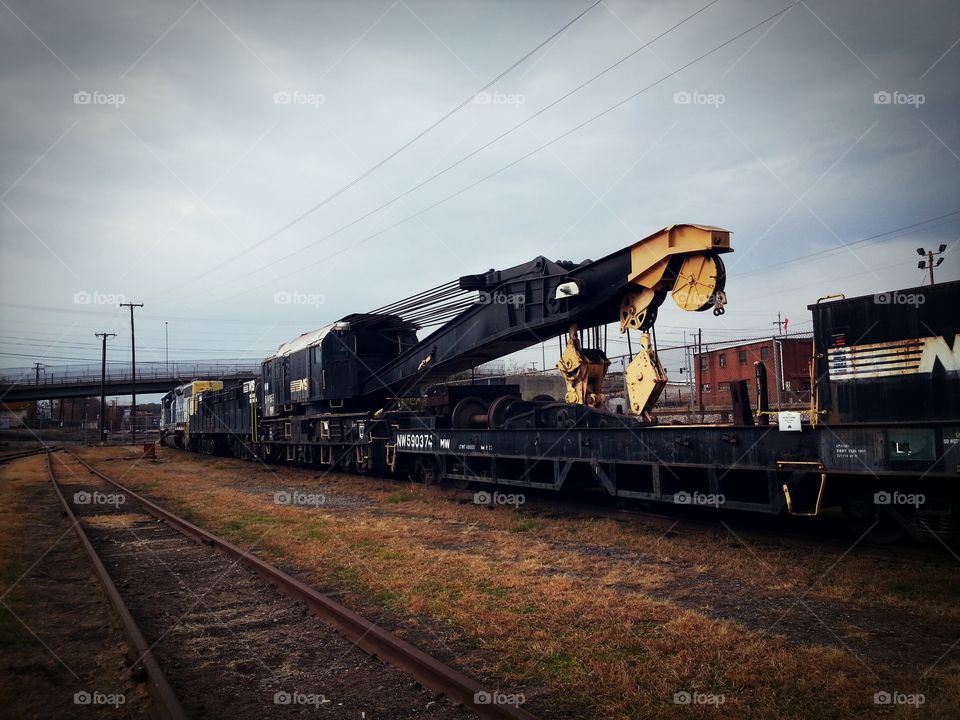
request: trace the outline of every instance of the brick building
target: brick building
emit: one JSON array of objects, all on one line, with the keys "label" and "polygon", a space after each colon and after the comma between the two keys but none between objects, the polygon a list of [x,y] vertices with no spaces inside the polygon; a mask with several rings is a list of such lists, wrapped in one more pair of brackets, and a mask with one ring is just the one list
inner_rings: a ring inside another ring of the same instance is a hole
[{"label": "brick building", "polygon": [[740,345],[729,346],[695,354],[696,385],[702,396],[704,407],[731,407],[729,388],[730,383],[737,380],[747,380],[751,407],[756,411],[757,399],[754,362],[763,362],[767,369],[769,402],[772,409],[780,405],[794,405],[808,403],[810,398],[809,363],[812,352],[812,338],[776,337],[766,340]]},{"label": "brick building", "polygon": [[30,402],[6,402],[0,409],[0,428],[13,428],[27,426],[33,418],[34,403]]}]

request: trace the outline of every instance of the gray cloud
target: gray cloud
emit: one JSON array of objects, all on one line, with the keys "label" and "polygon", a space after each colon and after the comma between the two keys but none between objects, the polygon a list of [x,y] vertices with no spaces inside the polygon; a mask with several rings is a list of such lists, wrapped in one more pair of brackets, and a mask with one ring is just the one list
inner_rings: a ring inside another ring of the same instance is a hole
[{"label": "gray cloud", "polygon": [[[960,208],[960,133],[957,128],[959,48],[946,52],[960,35],[960,11],[950,2],[799,4],[786,14],[486,182],[372,240],[365,239],[494,171],[639,90],[784,6],[723,0],[567,100],[420,190],[323,242],[316,241],[389,200],[522,120],[700,7],[701,2],[599,5],[555,43],[496,84],[505,103],[470,104],[364,181],[282,234],[232,262],[224,261],[267,236],[392,152],[587,6],[573,3],[196,3],[112,3],[8,3],[0,32],[3,138],[0,155],[0,209],[2,365],[19,367],[49,348],[50,356],[96,358],[94,330],[126,331],[126,318],[111,307],[77,307],[71,299],[78,290],[118,293],[147,302],[137,328],[146,358],[163,346],[163,320],[170,320],[172,353],[179,357],[261,356],[289,337],[341,316],[387,303],[465,273],[515,264],[538,254],[574,260],[604,255],[671,222],[702,222],[733,229],[735,253],[728,258],[730,307],[723,319],[666,309],[659,315],[662,340],[699,326],[718,338],[767,332],[779,309],[799,325],[808,303],[829,292],[864,293],[920,284],[914,247],[950,243],[941,278],[960,277],[955,248],[960,219],[794,263],[784,262]],[[276,306],[272,295],[281,290],[324,294],[321,306]],[[74,92],[122,93],[123,105],[74,104]],[[879,91],[924,94],[923,105],[874,104]],[[677,92],[722,97],[722,104],[677,104]],[[275,104],[275,93],[302,93],[294,103]],[[272,261],[316,243],[281,263]]]}]

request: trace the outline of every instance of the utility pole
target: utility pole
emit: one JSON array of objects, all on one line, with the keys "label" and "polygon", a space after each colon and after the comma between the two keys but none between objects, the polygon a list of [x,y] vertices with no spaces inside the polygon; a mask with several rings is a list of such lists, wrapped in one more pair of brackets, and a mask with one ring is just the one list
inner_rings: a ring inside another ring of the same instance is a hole
[{"label": "utility pole", "polygon": [[165,329],[165,363],[167,372],[169,373],[169,351],[168,328],[168,321],[164,321]]},{"label": "utility pole", "polygon": [[120,303],[120,307],[126,306],[130,308],[131,330],[131,363],[132,367],[131,378],[131,386],[132,392],[130,421],[132,436],[132,444],[136,445],[136,374],[135,351],[134,313],[134,309],[138,307],[143,307],[143,303]]},{"label": "utility pole", "polygon": [[105,390],[106,351],[107,338],[117,336],[113,333],[95,333],[95,336],[102,338],[102,352],[101,373],[100,396],[100,439],[101,443],[106,443],[105,417],[106,413]]},{"label": "utility pole", "polygon": [[[39,386],[39,378],[40,370],[45,367],[42,363],[38,362],[34,362],[35,376],[35,385]],[[34,401],[34,422],[35,424],[39,423],[40,419],[39,412],[39,401]]]},{"label": "utility pole", "polygon": [[934,264],[934,256],[942,255],[946,248],[946,244],[940,244],[937,251],[926,251],[922,248],[917,248],[917,253],[922,257],[927,257],[926,261],[922,260],[918,263],[918,269],[929,269],[930,285],[935,285],[934,268],[939,266],[944,260],[940,256]]},{"label": "utility pole", "polygon": [[778,330],[778,334],[783,334],[783,322],[782,317],[780,312],[778,312],[778,320],[772,323],[777,326]]}]

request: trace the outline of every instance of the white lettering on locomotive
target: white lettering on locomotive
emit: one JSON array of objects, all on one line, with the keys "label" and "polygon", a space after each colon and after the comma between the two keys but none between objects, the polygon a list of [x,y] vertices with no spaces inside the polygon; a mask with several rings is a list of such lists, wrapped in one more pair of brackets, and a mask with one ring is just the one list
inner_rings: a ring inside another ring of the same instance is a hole
[{"label": "white lettering on locomotive", "polygon": [[889,377],[933,372],[938,359],[947,373],[960,371],[960,342],[955,338],[952,348],[943,336],[858,345],[828,349],[829,374],[832,380],[839,381]]},{"label": "white lettering on locomotive", "polygon": [[409,450],[430,450],[434,449],[434,436],[429,434],[421,433],[398,433],[397,438],[396,445],[398,449]]},{"label": "white lettering on locomotive", "polygon": [[290,383],[290,393],[303,392],[307,392],[309,389],[309,378],[301,378],[303,379],[292,380]]},{"label": "white lettering on locomotive", "polygon": [[932,372],[937,358],[942,363],[946,371],[960,371],[960,342],[955,335],[953,348],[948,345],[944,337],[933,337],[924,339],[923,350],[920,360],[918,372]]}]

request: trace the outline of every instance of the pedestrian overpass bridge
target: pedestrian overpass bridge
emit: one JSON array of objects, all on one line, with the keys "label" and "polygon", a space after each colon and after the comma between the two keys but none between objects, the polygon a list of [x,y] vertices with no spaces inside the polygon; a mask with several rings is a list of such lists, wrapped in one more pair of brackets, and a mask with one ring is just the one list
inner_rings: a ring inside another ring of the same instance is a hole
[{"label": "pedestrian overpass bridge", "polygon": [[[101,394],[101,364],[86,365],[46,366],[39,373],[33,368],[0,369],[0,403],[72,398],[97,397]],[[207,380],[248,377],[259,373],[260,361],[211,362],[149,362],[137,364],[135,386],[138,395],[165,393],[177,386],[195,380]],[[107,396],[131,395],[134,389],[133,375],[129,363],[107,364],[103,393]]]}]

